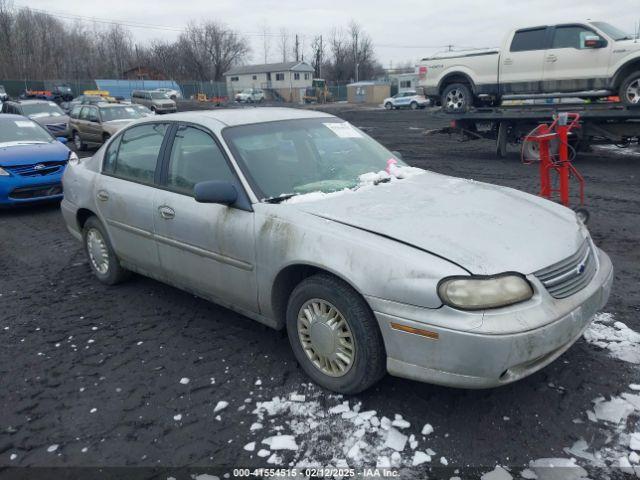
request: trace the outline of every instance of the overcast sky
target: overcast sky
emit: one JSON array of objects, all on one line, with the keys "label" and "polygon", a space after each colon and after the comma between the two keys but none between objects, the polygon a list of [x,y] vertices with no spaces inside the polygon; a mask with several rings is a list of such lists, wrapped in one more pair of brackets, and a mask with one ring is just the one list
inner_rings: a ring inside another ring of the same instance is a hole
[{"label": "overcast sky", "polygon": [[[93,2],[85,0],[28,0],[29,7],[63,15],[76,15],[170,27],[171,29],[131,28],[135,41],[145,43],[153,39],[176,39],[180,30],[192,20],[209,19],[224,22],[247,36],[252,48],[252,63],[263,63],[263,25],[267,24],[272,34],[279,34],[281,28],[286,28],[291,36],[297,32],[307,54],[313,37],[321,33],[327,38],[334,27],[346,27],[351,18],[356,20],[373,39],[378,57],[385,67],[419,59],[442,49],[449,44],[459,47],[490,47],[499,46],[506,32],[512,27],[590,19],[607,21],[629,32],[634,32],[635,25],[640,19],[640,0],[534,0],[454,0],[402,0],[398,1],[336,0],[309,1],[297,0],[171,0],[110,0],[106,2]],[[281,61],[278,36],[271,36],[269,61]],[[24,0],[15,0],[16,7],[28,4]]]}]

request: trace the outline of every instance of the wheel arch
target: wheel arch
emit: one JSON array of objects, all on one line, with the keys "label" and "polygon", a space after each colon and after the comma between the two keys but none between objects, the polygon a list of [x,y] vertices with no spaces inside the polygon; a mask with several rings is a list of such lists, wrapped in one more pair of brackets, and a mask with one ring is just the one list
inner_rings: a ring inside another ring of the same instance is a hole
[{"label": "wheel arch", "polygon": [[614,75],[612,81],[612,88],[616,90],[621,87],[622,82],[633,72],[640,69],[640,54],[637,56],[627,61],[621,66],[618,69]]},{"label": "wheel arch", "polygon": [[456,83],[460,83],[467,84],[470,88],[474,96],[476,93],[476,88],[475,84],[469,75],[463,72],[459,71],[455,71],[447,74],[441,79],[438,85],[438,94],[441,95],[447,86]]},{"label": "wheel arch", "polygon": [[288,300],[296,286],[306,279],[317,274],[327,274],[343,282],[350,287],[364,299],[364,295],[354,286],[353,282],[341,275],[327,268],[307,263],[296,263],[285,266],[278,272],[272,284],[270,302],[274,320],[277,329],[281,329],[285,327],[286,323],[286,313]]},{"label": "wheel arch", "polygon": [[97,214],[95,214],[92,210],[85,208],[80,208],[76,213],[76,219],[78,227],[81,232],[86,222],[91,216],[95,216],[98,218]]}]

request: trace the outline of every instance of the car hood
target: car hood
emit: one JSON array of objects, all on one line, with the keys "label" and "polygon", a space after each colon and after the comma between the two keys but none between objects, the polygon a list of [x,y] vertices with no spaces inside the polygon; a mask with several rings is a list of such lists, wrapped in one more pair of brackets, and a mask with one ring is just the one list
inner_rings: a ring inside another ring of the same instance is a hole
[{"label": "car hood", "polygon": [[402,242],[446,259],[474,274],[494,274],[511,271],[529,274],[560,261],[575,253],[584,240],[586,234],[578,223],[575,215],[571,210],[549,201],[513,189],[426,172],[410,178],[330,195],[316,201],[302,201],[302,197],[289,205],[307,213]]},{"label": "car hood", "polygon": [[0,143],[0,166],[15,166],[26,165],[46,161],[63,161],[69,159],[69,149],[64,145],[57,141],[49,143],[33,144]]},{"label": "car hood", "polygon": [[36,116],[38,115],[29,117],[34,121],[43,126],[50,124],[55,124],[68,123],[69,119],[68,115],[48,116],[50,115],[44,116]]}]

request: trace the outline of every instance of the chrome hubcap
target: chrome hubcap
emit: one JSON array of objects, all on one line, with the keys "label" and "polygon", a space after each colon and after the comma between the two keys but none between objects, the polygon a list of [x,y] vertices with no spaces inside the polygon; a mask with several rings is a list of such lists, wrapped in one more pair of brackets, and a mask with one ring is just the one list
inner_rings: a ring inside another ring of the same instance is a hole
[{"label": "chrome hubcap", "polygon": [[106,274],[109,267],[109,260],[107,246],[101,234],[98,230],[92,228],[87,233],[86,238],[86,242],[89,258],[94,269],[101,274]]},{"label": "chrome hubcap", "polygon": [[305,353],[314,366],[324,374],[333,377],[340,377],[346,375],[352,367],[355,359],[355,344],[352,332],[345,318],[337,308],[327,301],[320,299],[311,299],[300,308],[297,321],[298,336]]},{"label": "chrome hubcap", "polygon": [[640,102],[640,77],[632,82],[628,86],[625,94],[627,99],[630,103],[636,104]]},{"label": "chrome hubcap", "polygon": [[446,97],[446,102],[448,109],[453,110],[457,110],[463,108],[465,101],[465,94],[461,90],[455,89],[449,92]]}]

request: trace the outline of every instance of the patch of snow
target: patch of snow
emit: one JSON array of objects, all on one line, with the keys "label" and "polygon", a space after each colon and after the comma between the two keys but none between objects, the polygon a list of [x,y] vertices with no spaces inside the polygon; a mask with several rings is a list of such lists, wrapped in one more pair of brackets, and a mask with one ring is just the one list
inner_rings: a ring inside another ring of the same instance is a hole
[{"label": "patch of snow", "polygon": [[182,419],[182,415],[181,414],[177,414],[173,416],[174,421],[180,421]]},{"label": "patch of snow", "polygon": [[57,444],[52,444],[47,448],[47,452],[52,453],[56,451],[58,449],[59,445]]},{"label": "patch of snow", "polygon": [[243,449],[247,451],[253,452],[255,450],[256,442],[254,441],[252,442],[250,442],[245,445],[244,445]]},{"label": "patch of snow", "polygon": [[301,395],[296,393],[292,393],[290,396],[290,400],[296,402],[304,402],[306,398],[305,395]]},{"label": "patch of snow", "polygon": [[291,435],[276,435],[278,436],[269,437],[261,441],[269,446],[271,450],[298,450],[298,445],[296,444],[295,437]]},{"label": "patch of snow", "polygon": [[630,436],[629,447],[631,450],[640,451],[640,432],[635,432],[637,433],[632,433]]},{"label": "patch of snow", "polygon": [[212,475],[208,474],[200,474],[198,475],[192,475],[192,479],[195,480],[219,480],[219,477],[217,476]]},{"label": "patch of snow", "polygon": [[258,422],[254,422],[250,427],[250,431],[253,431],[258,430],[263,428],[263,426],[262,424]]},{"label": "patch of snow", "polygon": [[257,453],[258,456],[262,458],[269,456],[272,453],[268,450],[264,449],[260,449]]},{"label": "patch of snow", "polygon": [[522,470],[520,474],[521,477],[527,480],[535,480],[538,478],[536,474],[533,470],[527,468],[527,469]]},{"label": "patch of snow", "polygon": [[394,422],[393,420],[392,425],[398,428],[405,429],[405,428],[409,428],[411,424],[407,421],[403,419],[404,418],[400,415],[396,414],[395,417]]},{"label": "patch of snow", "polygon": [[421,431],[422,435],[426,435],[425,436],[430,434],[433,433],[434,429],[433,428],[429,423],[425,424]]},{"label": "patch of snow", "polygon": [[397,430],[391,427],[388,431],[387,437],[384,446],[392,449],[398,451],[403,451],[408,440],[408,437]]},{"label": "patch of snow", "polygon": [[440,459],[440,463],[445,466],[449,465],[448,464],[448,460],[444,457],[441,457]]},{"label": "patch of snow", "polygon": [[587,478],[587,472],[581,467],[577,465],[575,459],[559,458],[542,458],[530,462],[529,468],[534,471],[539,480],[575,480]]},{"label": "patch of snow", "polygon": [[608,401],[604,401],[604,399],[598,399],[595,401],[594,412],[597,419],[606,421],[617,425],[628,417],[634,410],[634,405],[620,397],[614,397]]},{"label": "patch of snow", "polygon": [[92,414],[96,412],[97,410],[97,408],[93,408],[90,410],[90,414],[91,412]]},{"label": "patch of snow", "polygon": [[186,377],[184,377],[180,379],[179,383],[183,385],[187,385],[190,381],[190,379]]},{"label": "patch of snow", "polygon": [[12,461],[16,459],[17,458],[17,454],[13,453],[10,456],[10,460]]},{"label": "patch of snow", "polygon": [[493,471],[483,474],[480,478],[480,480],[512,480],[513,476],[509,472],[499,465],[497,465]]},{"label": "patch of snow", "polygon": [[431,456],[424,452],[420,451],[416,451],[414,454],[412,461],[412,466],[417,466],[427,462],[431,462]]},{"label": "patch of snow", "polygon": [[259,379],[257,379],[254,384],[254,385],[258,386],[262,385],[262,381]]},{"label": "patch of snow", "polygon": [[215,407],[214,408],[213,413],[216,413],[226,408],[230,404],[226,401],[218,401]]},{"label": "patch of snow", "polygon": [[640,333],[633,330],[628,327],[623,323],[618,321],[614,321],[614,316],[609,313],[600,313],[595,316],[593,321],[584,334],[585,340],[589,343],[597,346],[608,351],[609,355],[623,361],[635,364],[640,364]]}]

